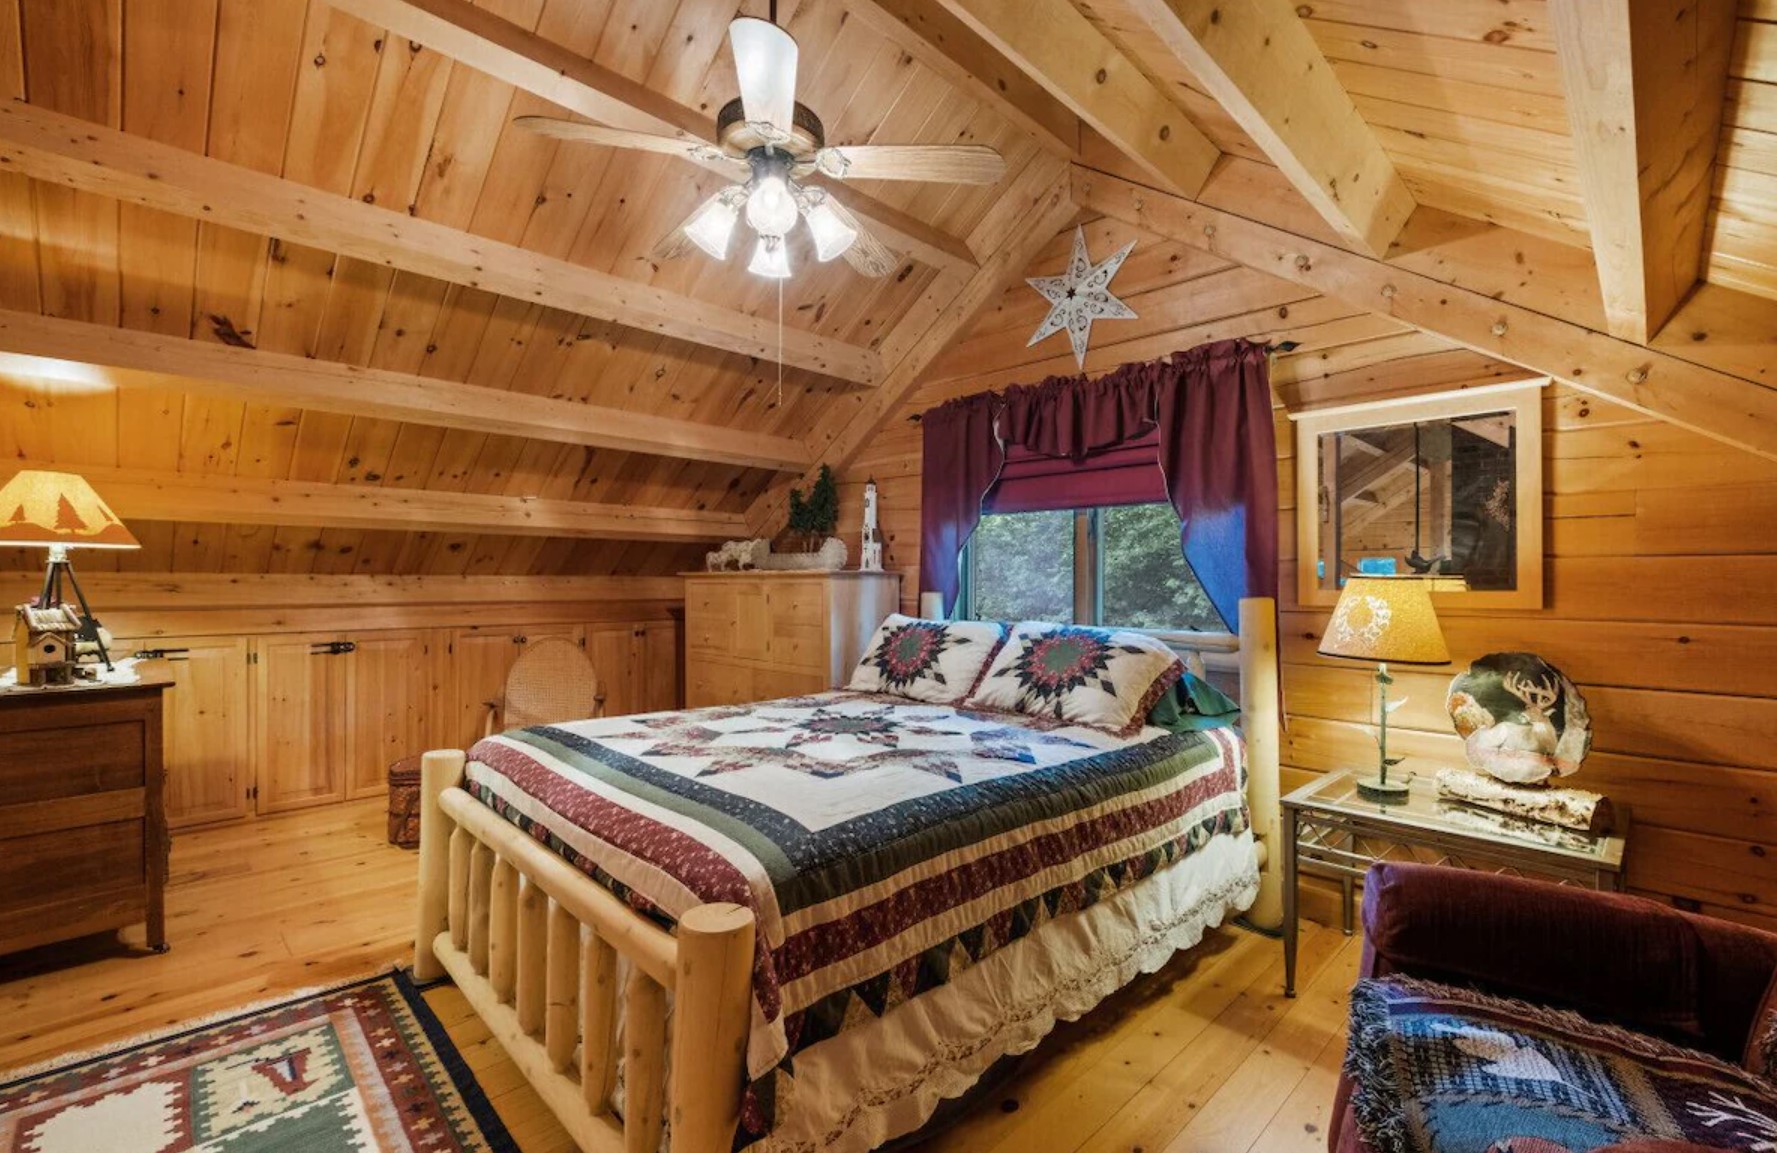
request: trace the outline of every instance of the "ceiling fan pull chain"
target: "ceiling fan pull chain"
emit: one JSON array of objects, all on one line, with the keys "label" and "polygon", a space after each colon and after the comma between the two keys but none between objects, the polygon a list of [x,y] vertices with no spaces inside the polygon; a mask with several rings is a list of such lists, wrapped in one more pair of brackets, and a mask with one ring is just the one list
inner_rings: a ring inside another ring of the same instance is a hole
[{"label": "ceiling fan pull chain", "polygon": [[777,386],[776,405],[781,408],[783,391],[783,302],[784,280],[780,278],[777,282],[778,312],[777,323],[778,332],[777,369]]}]

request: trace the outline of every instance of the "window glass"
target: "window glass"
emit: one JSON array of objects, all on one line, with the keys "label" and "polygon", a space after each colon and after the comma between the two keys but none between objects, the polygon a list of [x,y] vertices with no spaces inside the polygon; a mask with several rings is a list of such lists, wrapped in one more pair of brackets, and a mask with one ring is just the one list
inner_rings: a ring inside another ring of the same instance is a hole
[{"label": "window glass", "polygon": [[1169,503],[1111,507],[1098,511],[1097,539],[1100,562],[1100,614],[1104,624],[1125,627],[1172,630],[1187,629],[1221,631],[1225,627],[1180,551],[1178,517]]},{"label": "window glass", "polygon": [[[1177,513],[1165,502],[1104,508],[984,515],[968,547],[969,597],[965,614],[974,619],[1039,620],[1146,629],[1223,631],[1225,626],[1180,553]],[[1075,556],[1077,525],[1088,551]],[[1076,604],[1088,611],[1076,615]]]},{"label": "window glass", "polygon": [[1073,623],[1074,541],[1074,514],[1071,510],[985,515],[970,540],[971,619],[1008,621],[1033,620]]}]

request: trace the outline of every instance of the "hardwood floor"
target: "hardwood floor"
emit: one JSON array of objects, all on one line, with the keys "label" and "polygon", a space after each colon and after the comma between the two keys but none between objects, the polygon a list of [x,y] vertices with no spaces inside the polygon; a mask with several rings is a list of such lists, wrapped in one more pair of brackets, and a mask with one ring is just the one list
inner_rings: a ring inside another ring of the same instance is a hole
[{"label": "hardwood floor", "polygon": [[[1356,974],[1358,943],[1335,930],[1304,924],[1298,1000],[1283,999],[1281,950],[1277,942],[1236,929],[1218,930],[1162,970],[1120,991],[1088,1017],[1057,1029],[995,1098],[921,1150],[938,1153],[1306,1153],[1325,1148],[1325,1125],[1343,1052],[1345,995]],[[385,844],[383,805],[374,800],[175,836],[168,900],[171,953],[159,956],[139,951],[139,932],[0,959],[0,1072],[313,987],[385,970],[410,956],[416,857]],[[573,1147],[456,990],[444,985],[426,994],[524,1153],[568,1153]]]}]

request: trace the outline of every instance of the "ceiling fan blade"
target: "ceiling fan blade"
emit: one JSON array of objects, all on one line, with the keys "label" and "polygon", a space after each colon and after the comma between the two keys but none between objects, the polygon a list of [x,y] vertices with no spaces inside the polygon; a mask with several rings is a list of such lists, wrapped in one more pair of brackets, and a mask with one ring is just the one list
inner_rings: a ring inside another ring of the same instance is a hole
[{"label": "ceiling fan blade", "polygon": [[844,260],[862,275],[872,278],[881,278],[893,274],[900,265],[899,257],[865,229],[855,216],[830,193],[824,201],[845,225],[857,233],[856,239],[841,255]]},{"label": "ceiling fan blade", "polygon": [[998,183],[1005,176],[1005,164],[998,151],[982,145],[860,145],[822,148],[814,157],[815,168],[825,175],[842,179],[871,179],[938,182],[989,185]]},{"label": "ceiling fan blade", "polygon": [[771,21],[739,16],[730,25],[730,36],[745,119],[751,125],[767,125],[784,140],[788,140],[794,125],[794,104],[799,51],[795,39]]},{"label": "ceiling fan blade", "polygon": [[737,180],[750,176],[750,167],[745,160],[728,155],[715,145],[698,140],[645,133],[553,117],[532,115],[518,117],[513,122],[516,126],[537,134],[557,139],[600,146],[632,149],[679,157],[701,164],[721,166],[729,170]]}]

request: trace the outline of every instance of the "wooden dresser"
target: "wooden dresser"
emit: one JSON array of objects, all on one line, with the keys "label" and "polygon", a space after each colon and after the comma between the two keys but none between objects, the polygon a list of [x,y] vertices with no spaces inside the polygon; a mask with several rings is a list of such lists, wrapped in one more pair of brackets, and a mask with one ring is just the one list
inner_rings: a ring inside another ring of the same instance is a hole
[{"label": "wooden dresser", "polygon": [[162,683],[0,692],[0,954],[145,922],[149,947],[166,949],[163,901],[169,843],[163,805]]},{"label": "wooden dresser", "polygon": [[687,707],[742,703],[828,689],[845,683],[879,623],[899,606],[899,573],[833,572],[686,573],[686,620],[685,693]]}]

